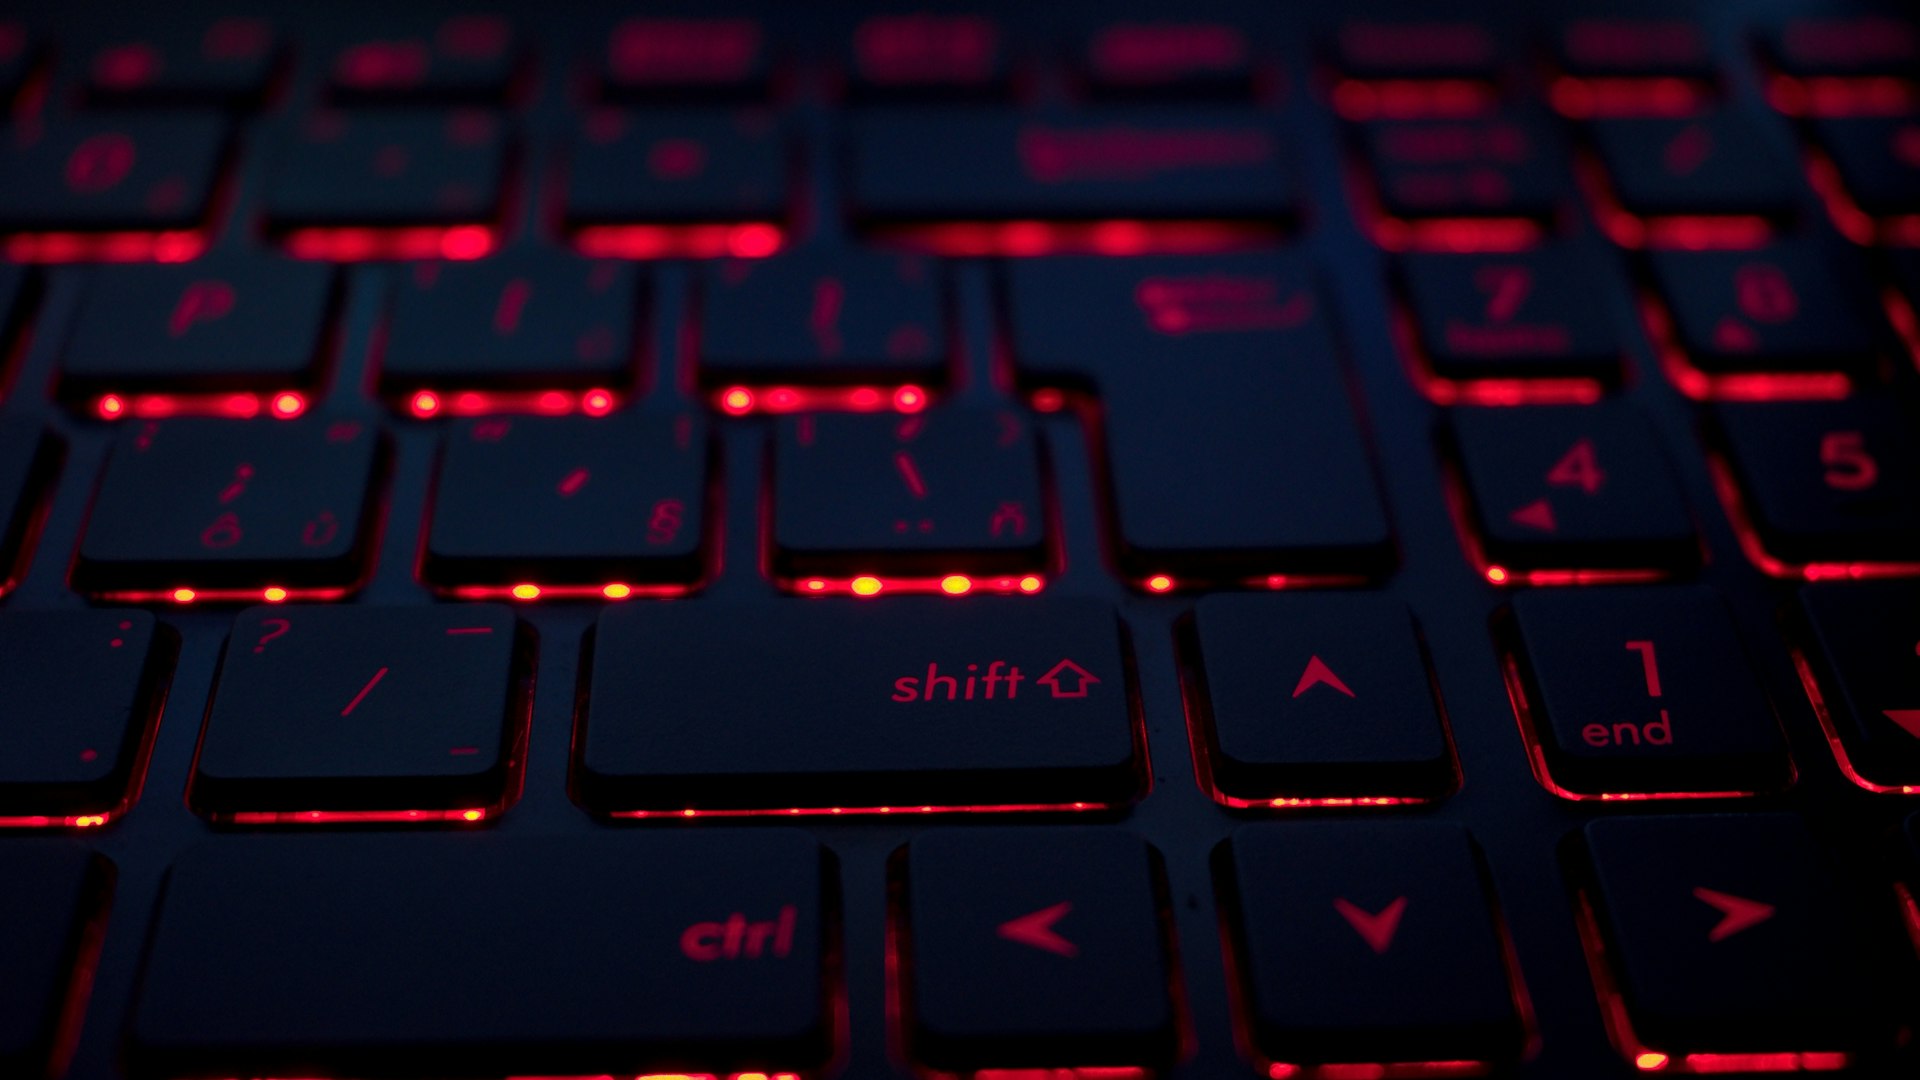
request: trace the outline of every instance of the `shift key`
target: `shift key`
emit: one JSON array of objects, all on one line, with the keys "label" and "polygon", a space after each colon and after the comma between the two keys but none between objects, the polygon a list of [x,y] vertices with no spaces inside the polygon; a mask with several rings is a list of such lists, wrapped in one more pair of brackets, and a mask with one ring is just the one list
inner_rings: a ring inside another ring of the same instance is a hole
[{"label": "shift key", "polygon": [[720,811],[807,811],[1079,809],[1128,803],[1140,789],[1139,757],[1118,619],[1106,603],[1008,598],[796,601],[756,606],[698,603],[610,608],[595,629],[574,780],[577,798],[594,811],[618,815]]}]

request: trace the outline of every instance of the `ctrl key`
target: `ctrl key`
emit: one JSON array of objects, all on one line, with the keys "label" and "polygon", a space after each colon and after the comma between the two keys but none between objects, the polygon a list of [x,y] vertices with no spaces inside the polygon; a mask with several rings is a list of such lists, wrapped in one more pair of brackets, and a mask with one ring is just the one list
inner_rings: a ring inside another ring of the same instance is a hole
[{"label": "ctrl key", "polygon": [[789,830],[609,835],[576,838],[472,836],[450,846],[444,837],[343,835],[225,839],[188,851],[171,868],[132,1022],[129,1060],[134,1076],[347,1076],[378,1080],[446,1076],[814,1073],[832,1057],[828,942],[834,939],[830,863],[810,836]]}]

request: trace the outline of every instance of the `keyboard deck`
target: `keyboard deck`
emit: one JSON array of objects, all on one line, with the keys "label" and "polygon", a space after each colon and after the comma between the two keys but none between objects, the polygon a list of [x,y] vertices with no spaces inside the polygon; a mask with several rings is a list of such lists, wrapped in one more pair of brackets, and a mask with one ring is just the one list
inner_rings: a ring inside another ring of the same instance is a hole
[{"label": "keyboard deck", "polygon": [[0,14],[0,963],[0,1076],[36,1079],[563,1077],[1384,1080],[1485,1075],[1582,1080],[1660,1073],[1914,1075],[1920,905],[1920,26],[1909,12],[1812,4],[1472,5],[965,5],[909,13],[838,6],[511,9],[351,3],[311,5],[15,6]]}]

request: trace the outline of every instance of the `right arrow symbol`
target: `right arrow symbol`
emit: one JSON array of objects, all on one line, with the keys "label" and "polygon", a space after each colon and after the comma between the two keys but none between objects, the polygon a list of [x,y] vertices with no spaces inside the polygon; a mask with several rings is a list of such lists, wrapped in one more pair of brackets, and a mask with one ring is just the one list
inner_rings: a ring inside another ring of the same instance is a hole
[{"label": "right arrow symbol", "polygon": [[1078,951],[1075,944],[1059,935],[1053,928],[1054,924],[1070,912],[1073,905],[1069,900],[1007,921],[997,928],[998,935],[1014,942],[1067,957],[1074,957]]},{"label": "right arrow symbol", "polygon": [[1697,886],[1692,892],[1696,898],[1720,911],[1723,918],[1709,931],[1708,942],[1718,942],[1766,921],[1775,915],[1776,908],[1772,905]]},{"label": "right arrow symbol", "polygon": [[1908,734],[1916,739],[1920,739],[1920,709],[1892,709],[1883,711],[1884,715]]},{"label": "right arrow symbol", "polygon": [[1343,898],[1335,898],[1334,908],[1357,932],[1376,954],[1385,954],[1391,946],[1408,902],[1407,897],[1401,895],[1377,913],[1369,913]]}]

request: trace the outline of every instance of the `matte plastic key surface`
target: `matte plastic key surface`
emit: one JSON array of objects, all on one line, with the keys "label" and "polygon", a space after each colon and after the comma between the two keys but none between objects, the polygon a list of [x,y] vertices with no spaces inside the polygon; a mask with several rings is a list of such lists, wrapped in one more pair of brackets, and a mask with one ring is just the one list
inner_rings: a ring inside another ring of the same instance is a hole
[{"label": "matte plastic key surface", "polygon": [[280,1076],[302,1071],[403,1080],[442,1076],[814,1072],[832,1057],[830,942],[837,939],[837,875],[819,845],[798,830],[737,830],[559,837],[420,837],[371,835],[233,838],[192,849],[173,863],[130,1025],[129,1072],[142,1080],[185,1075]]},{"label": "matte plastic key surface", "polygon": [[1092,29],[1079,49],[1081,67],[1089,86],[1100,96],[1162,100],[1169,98],[1231,98],[1248,96],[1254,89],[1259,60],[1255,45],[1243,28],[1224,22],[1159,18],[1147,21],[1115,21]]},{"label": "matte plastic key surface", "polygon": [[39,59],[40,49],[24,23],[8,19],[0,22],[0,104],[10,103],[36,67]]},{"label": "matte plastic key surface", "polygon": [[1494,254],[1420,253],[1400,257],[1398,279],[1407,301],[1421,352],[1434,373],[1445,378],[1534,378],[1585,377],[1612,384],[1620,379],[1623,349],[1615,307],[1606,302],[1621,294],[1619,268],[1600,252],[1570,244],[1529,252]]},{"label": "matte plastic key surface", "polygon": [[945,308],[945,270],[939,261],[922,256],[870,254],[832,257],[801,252],[766,260],[739,260],[703,267],[700,318],[700,378],[704,385],[784,383],[822,384],[872,380],[886,383],[944,383],[950,355]]},{"label": "matte plastic key surface", "polygon": [[1648,216],[1690,214],[1784,216],[1792,211],[1805,186],[1790,145],[1780,132],[1766,130],[1761,119],[1734,109],[1720,109],[1703,115],[1677,119],[1657,118],[1605,119],[1594,122],[1591,133],[1620,205],[1630,213]]},{"label": "matte plastic key surface", "polygon": [[611,27],[605,38],[600,67],[600,88],[603,96],[623,101],[756,98],[766,94],[773,72],[771,37],[759,19],[741,16],[703,17],[688,15],[636,15]]},{"label": "matte plastic key surface", "polygon": [[186,19],[132,31],[119,28],[108,40],[79,57],[83,73],[83,91],[89,104],[160,106],[202,105],[240,108],[258,101],[266,92],[284,43],[272,24],[263,19],[233,15],[206,21]]},{"label": "matte plastic key surface", "polygon": [[497,13],[454,14],[428,27],[351,41],[332,55],[328,64],[329,90],[336,101],[359,103],[433,102],[494,103],[506,97],[521,66],[524,49],[512,20]]},{"label": "matte plastic key surface", "polygon": [[389,111],[315,111],[288,132],[272,151],[260,205],[267,227],[275,232],[307,226],[386,226],[483,222],[497,217],[504,189],[506,158],[505,122],[493,113],[477,110],[439,111],[408,109]]},{"label": "matte plastic key surface", "polygon": [[228,135],[226,118],[210,113],[183,113],[166,116],[126,113],[64,119],[0,141],[0,231],[54,230],[183,229],[198,225],[207,217]]},{"label": "matte plastic key surface", "polygon": [[1454,78],[1486,79],[1498,74],[1500,42],[1487,27],[1468,21],[1347,19],[1338,25],[1328,43],[1331,57],[1344,74],[1361,79],[1431,79]]},{"label": "matte plastic key surface", "polygon": [[62,455],[60,442],[33,420],[10,417],[0,421],[0,596],[16,584],[21,566],[28,554],[28,547],[35,524],[40,518],[45,490]]},{"label": "matte plastic key surface", "polygon": [[1772,62],[1786,72],[1800,76],[1861,77],[1879,75],[1910,76],[1920,58],[1920,23],[1888,12],[1864,11],[1795,14],[1760,27],[1756,36]]},{"label": "matte plastic key surface", "polygon": [[1555,31],[1551,40],[1561,69],[1581,77],[1613,78],[1715,78],[1716,70],[1710,43],[1701,25],[1679,18],[1596,15],[1570,19]]},{"label": "matte plastic key surface", "polygon": [[627,110],[601,110],[586,114],[569,146],[563,214],[566,227],[577,230],[600,224],[662,223],[675,224],[784,221],[788,217],[790,160],[782,127],[765,112],[651,108]]},{"label": "matte plastic key surface", "polygon": [[985,14],[907,11],[870,14],[853,26],[845,62],[848,92],[855,100],[948,100],[994,96],[1005,91],[1011,71],[1010,49],[999,21]]},{"label": "matte plastic key surface", "polygon": [[1905,116],[1824,118],[1813,122],[1816,139],[1832,160],[1847,194],[1864,212],[1879,215],[1920,213],[1920,115]]},{"label": "matte plastic key surface", "polygon": [[65,1063],[57,1059],[70,1048],[59,1044],[70,984],[88,975],[78,969],[97,948],[99,929],[89,925],[101,915],[110,886],[110,869],[102,857],[77,846],[0,848],[0,880],[9,883],[0,892],[0,980],[0,1071],[8,1076],[39,1077],[56,1073]]},{"label": "matte plastic key surface", "polygon": [[1817,680],[1808,688],[1819,695],[1820,705],[1856,782],[1882,788],[1920,789],[1920,583],[1813,584],[1802,589],[1798,601],[1810,647],[1802,658],[1812,663],[1802,674]]},{"label": "matte plastic key surface", "polygon": [[1549,218],[1566,199],[1570,183],[1564,149],[1544,115],[1532,109],[1514,109],[1480,118],[1374,121],[1360,131],[1361,146],[1371,170],[1380,205],[1389,215],[1404,219],[1467,217]]},{"label": "matte plastic key surface", "polygon": [[1695,251],[1665,250],[1653,252],[1648,259],[1654,281],[1670,312],[1679,343],[1695,366],[1711,371],[1766,371],[1770,370],[1869,371],[1891,345],[1885,319],[1857,252],[1818,234],[1779,240],[1754,250]]}]

